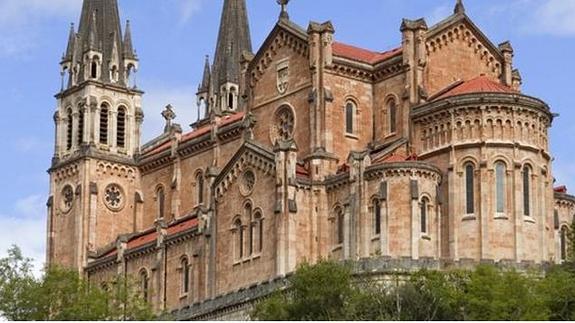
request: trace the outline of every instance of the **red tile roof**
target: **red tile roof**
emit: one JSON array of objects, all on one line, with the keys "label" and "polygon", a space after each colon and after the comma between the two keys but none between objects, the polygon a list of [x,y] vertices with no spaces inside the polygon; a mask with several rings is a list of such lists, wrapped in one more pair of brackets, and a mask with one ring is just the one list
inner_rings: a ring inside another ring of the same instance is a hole
[{"label": "red tile roof", "polygon": [[566,194],[567,192],[567,187],[565,186],[560,186],[555,188],[554,187],[554,192],[559,193],[561,193]]},{"label": "red tile roof", "polygon": [[334,42],[332,45],[333,53],[334,55],[349,59],[358,61],[370,64],[375,64],[397,55],[401,54],[402,50],[401,47],[393,49],[389,51],[383,52],[376,52],[342,43]]},{"label": "red tile roof", "polygon": [[[210,132],[213,127],[209,124],[201,127],[195,130],[189,132],[182,135],[180,143],[181,144],[191,140],[197,138]],[[225,126],[236,122],[242,120],[245,114],[244,112],[240,112],[235,114],[226,116],[220,120],[219,127]],[[145,152],[144,156],[147,157],[160,153],[167,150],[171,147],[171,141],[167,139],[164,143],[149,151]]]},{"label": "red tile roof", "polygon": [[[127,250],[134,249],[145,245],[152,242],[156,241],[158,237],[157,231],[149,229],[145,233],[130,239],[127,244]],[[174,223],[169,225],[167,229],[167,235],[170,236],[186,231],[193,228],[197,226],[199,222],[197,217],[192,217],[183,221]],[[114,248],[102,256],[101,258],[117,254],[117,250]]]},{"label": "red tile roof", "polygon": [[446,92],[439,95],[435,98],[436,100],[459,95],[475,93],[516,93],[518,92],[509,87],[493,80],[488,77],[484,75],[478,77],[468,81],[453,85]]},{"label": "red tile roof", "polygon": [[302,177],[309,177],[310,175],[309,171],[303,165],[297,164],[296,167],[296,175]]}]

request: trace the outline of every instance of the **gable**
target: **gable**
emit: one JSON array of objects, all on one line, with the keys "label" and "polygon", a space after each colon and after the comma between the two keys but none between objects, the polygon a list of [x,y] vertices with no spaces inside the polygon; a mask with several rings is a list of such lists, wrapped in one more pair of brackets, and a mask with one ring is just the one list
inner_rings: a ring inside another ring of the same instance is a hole
[{"label": "gable", "polygon": [[223,169],[214,182],[216,200],[220,199],[243,172],[244,170],[251,169],[258,171],[266,176],[271,176],[275,175],[275,157],[274,153],[259,145],[250,141],[246,141]]},{"label": "gable", "polygon": [[426,46],[428,62],[425,72],[425,80],[428,93],[433,94],[460,80],[467,81],[483,74],[495,81],[500,79],[502,73],[503,59],[501,52],[465,14],[456,14],[432,27],[427,33]]},{"label": "gable", "polygon": [[[309,65],[308,61],[309,53],[309,48],[307,38],[307,33],[300,27],[289,21],[280,20],[266,39],[249,64],[248,68],[249,80],[250,84],[254,90],[255,94],[256,105],[260,102],[264,102],[272,96],[277,96],[278,92],[275,89],[279,63],[288,62],[290,71],[289,70],[290,85],[291,90],[297,88],[299,84],[309,82],[309,77],[302,77],[309,74]],[[302,75],[301,70],[303,67],[306,73]]]}]

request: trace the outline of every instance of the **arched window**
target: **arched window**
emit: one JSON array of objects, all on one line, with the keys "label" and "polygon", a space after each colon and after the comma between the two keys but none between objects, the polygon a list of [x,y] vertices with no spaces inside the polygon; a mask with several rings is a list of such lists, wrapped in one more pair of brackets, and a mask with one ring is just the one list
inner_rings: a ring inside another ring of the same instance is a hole
[{"label": "arched window", "polygon": [[257,237],[256,241],[255,239],[256,245],[256,253],[261,253],[263,249],[263,233],[264,235],[263,228],[263,217],[260,211],[257,211],[254,216],[255,230]]},{"label": "arched window", "polygon": [[117,147],[121,148],[125,148],[126,146],[126,111],[125,107],[122,106],[118,108],[117,121],[116,130],[117,128]]},{"label": "arched window", "polygon": [[97,73],[98,71],[98,64],[96,60],[97,59],[94,59],[91,64],[91,78],[96,79],[98,75]]},{"label": "arched window", "polygon": [[72,110],[70,107],[67,111],[67,125],[66,144],[66,149],[69,150],[72,148],[72,144],[73,140],[72,135],[73,137],[73,115]]},{"label": "arched window", "polygon": [[242,223],[240,219],[241,218],[237,218],[234,223],[233,228],[235,232],[236,237],[235,242],[235,257],[236,261],[237,261],[241,260],[244,256],[244,235]]},{"label": "arched window", "polygon": [[[253,223],[249,223],[249,235],[248,239],[249,239],[248,249],[248,253],[247,255],[249,256],[253,254],[254,246],[254,239],[255,229]],[[250,219],[251,222],[252,220],[252,207],[250,203],[246,203],[244,207],[244,210],[245,218]]]},{"label": "arched window", "polygon": [[181,266],[182,272],[181,270],[182,275],[181,280],[181,293],[184,294],[188,294],[188,293],[190,289],[190,269],[189,262],[187,257],[183,257],[181,261]]},{"label": "arched window", "polygon": [[530,204],[530,188],[531,190],[530,175],[531,171],[530,167],[526,165],[523,169],[523,204],[524,214],[525,216],[529,216],[531,215]]},{"label": "arched window", "polygon": [[228,95],[228,107],[230,110],[234,110],[234,95],[231,91]]},{"label": "arched window", "polygon": [[381,232],[381,203],[378,199],[374,199],[373,204],[373,234],[378,236]]},{"label": "arched window", "polygon": [[156,193],[157,208],[158,216],[159,219],[163,219],[164,218],[165,200],[165,195],[163,187],[159,187]]},{"label": "arched window", "polygon": [[108,121],[109,109],[107,105],[103,104],[100,109],[100,126],[99,130],[100,132],[99,137],[100,144],[108,145]]},{"label": "arched window", "polygon": [[503,162],[499,161],[495,163],[495,167],[496,197],[496,213],[504,213],[506,206],[506,189],[505,185],[506,179],[506,166]]},{"label": "arched window", "polygon": [[397,122],[397,105],[395,99],[390,99],[388,103],[389,123],[389,131],[390,133],[394,133],[396,132]]},{"label": "arched window", "polygon": [[354,103],[350,101],[349,100],[346,104],[345,111],[345,119],[346,133],[351,134],[353,134],[355,130],[354,121],[354,116],[356,108]]},{"label": "arched window", "polygon": [[84,112],[80,107],[79,112],[77,139],[77,143],[79,147],[83,142],[84,127],[85,121],[84,116]]},{"label": "arched window", "polygon": [[335,218],[336,224],[336,243],[339,244],[343,244],[344,240],[344,213],[342,209],[343,208],[337,208],[336,211],[336,220]]},{"label": "arched window", "polygon": [[474,199],[475,196],[474,191],[474,167],[472,163],[467,163],[465,167],[465,175],[466,209],[466,214],[474,214],[475,210]]},{"label": "arched window", "polygon": [[566,226],[561,227],[560,236],[560,259],[563,261],[567,260],[567,244],[568,234],[568,230]]},{"label": "arched window", "polygon": [[421,233],[428,233],[428,213],[429,199],[425,197],[421,199],[420,209],[420,215]]},{"label": "arched window", "polygon": [[197,204],[199,205],[204,203],[204,196],[203,198],[204,192],[204,178],[202,172],[198,172],[196,175],[196,189],[197,197],[196,195],[197,200]]},{"label": "arched window", "polygon": [[149,302],[149,278],[148,273],[146,269],[142,269],[140,272],[139,276],[139,280],[141,295],[143,299],[147,302]]}]

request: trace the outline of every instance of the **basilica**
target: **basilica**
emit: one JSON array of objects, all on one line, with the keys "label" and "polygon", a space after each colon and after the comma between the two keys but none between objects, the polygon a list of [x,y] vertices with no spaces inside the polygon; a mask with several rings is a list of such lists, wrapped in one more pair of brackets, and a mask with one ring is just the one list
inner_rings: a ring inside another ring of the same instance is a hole
[{"label": "basilica", "polygon": [[285,288],[285,279],[301,264],[327,258],[354,262],[357,270],[380,276],[391,270],[462,268],[485,262],[524,268],[562,262],[567,258],[569,229],[575,215],[575,198],[563,187],[555,187],[548,139],[554,116],[546,102],[521,92],[521,73],[514,65],[514,50],[510,42],[492,42],[469,17],[462,0],[456,1],[452,15],[432,26],[423,19],[404,19],[398,27],[402,43],[384,53],[338,42],[336,28],[329,20],[301,26],[290,20],[288,0],[278,0],[278,19],[259,48],[252,48],[246,0],[224,0],[214,58],[198,63],[198,73],[204,73],[196,95],[201,118],[191,125],[176,124],[174,109],[168,105],[162,113],[166,127],[149,142],[140,142],[145,109],[141,102],[144,92],[134,86],[133,78],[140,68],[129,22],[121,23],[117,0],[84,0],[78,27],[72,25],[61,63],[64,86],[56,96],[54,156],[51,163],[47,223],[47,263],[78,269],[91,283],[104,287],[116,274],[135,278],[143,296],[157,312],[171,312],[179,319],[247,319],[252,305],[279,288]]}]

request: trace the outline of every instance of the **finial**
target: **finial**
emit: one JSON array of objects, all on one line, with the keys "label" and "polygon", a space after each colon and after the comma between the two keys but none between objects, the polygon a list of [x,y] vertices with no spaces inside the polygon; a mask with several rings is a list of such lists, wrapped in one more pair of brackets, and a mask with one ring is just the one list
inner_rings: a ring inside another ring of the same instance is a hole
[{"label": "finial", "polygon": [[163,112],[161,114],[164,119],[165,119],[166,123],[164,130],[164,132],[169,132],[172,125],[172,121],[175,119],[176,115],[171,104],[168,104],[165,108]]},{"label": "finial", "polygon": [[277,3],[282,6],[281,7],[280,19],[289,19],[289,15],[287,11],[287,6],[289,2],[289,0],[277,0]]},{"label": "finial", "polygon": [[463,0],[457,0],[456,5],[454,10],[454,14],[464,14],[465,12],[465,8],[463,2]]}]

